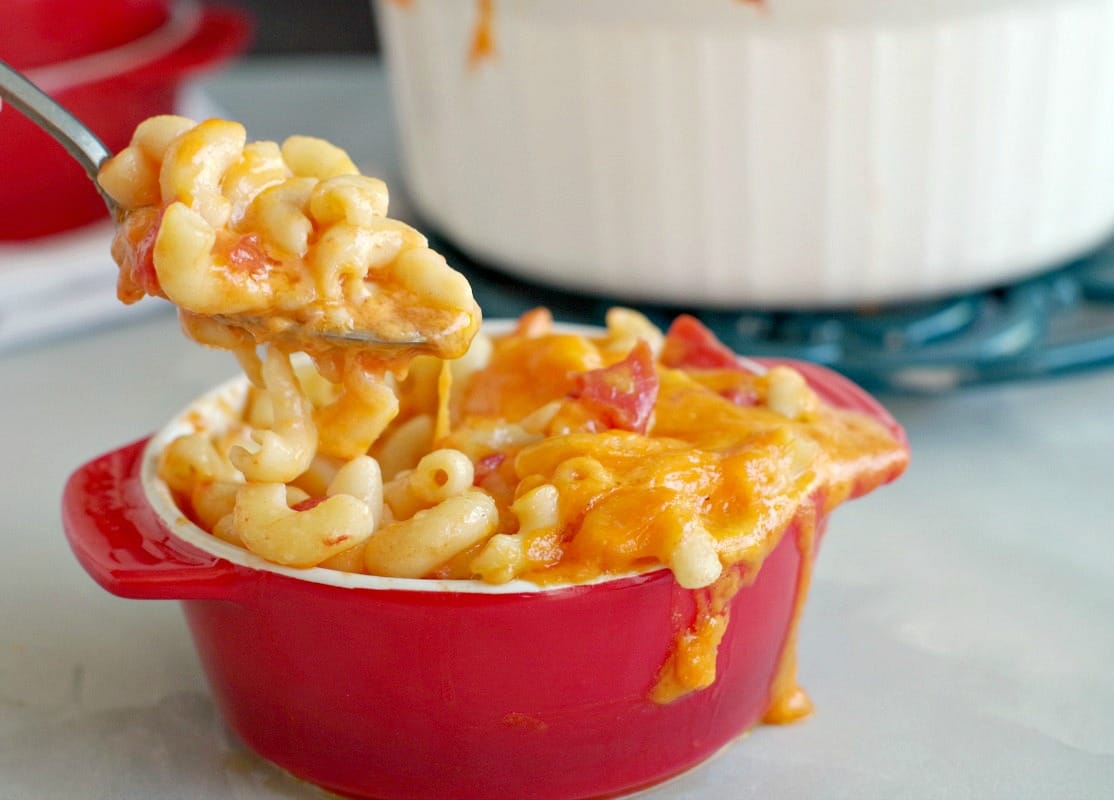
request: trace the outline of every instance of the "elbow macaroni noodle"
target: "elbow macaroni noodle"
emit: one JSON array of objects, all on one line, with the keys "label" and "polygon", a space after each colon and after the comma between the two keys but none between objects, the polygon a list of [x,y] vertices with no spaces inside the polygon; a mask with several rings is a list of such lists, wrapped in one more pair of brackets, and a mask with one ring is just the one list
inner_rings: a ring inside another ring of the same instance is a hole
[{"label": "elbow macaroni noodle", "polygon": [[[821,494],[831,506],[872,480],[880,482],[903,452],[887,431],[866,417],[825,407],[797,371],[783,366],[755,375],[707,344],[658,327],[633,310],[611,309],[602,333],[587,335],[557,331],[545,310],[527,313],[507,335],[477,334],[479,315],[468,286],[412,227],[387,218],[388,192],[382,181],[361,175],[343,150],[310,136],[250,144],[238,123],[159,116],[139,125],[130,145],[101,169],[100,184],[125,209],[112,250],[121,267],[119,294],[128,303],[146,294],[165,296],[179,307],[184,331],[199,342],[235,352],[252,385],[244,406],[227,430],[200,430],[173,441],[161,454],[159,472],[185,513],[204,529],[276,563],[297,567],[319,566],[394,577],[573,582],[666,566],[687,589],[711,586],[735,564],[757,564],[808,499]],[[387,338],[420,332],[432,342],[424,355],[398,358],[281,334],[290,324],[322,319],[336,325],[371,324]],[[231,326],[222,315],[256,314],[259,326]],[[710,347],[721,361],[684,356],[693,347]]]},{"label": "elbow macaroni noodle", "polygon": [[[500,338],[480,334],[478,349],[487,355],[452,382],[449,432],[436,437],[430,398],[418,403],[413,384],[436,390],[422,368],[401,379],[384,378],[382,407],[392,412],[370,440],[360,413],[332,424],[335,433],[350,430],[362,453],[309,448],[323,409],[333,409],[346,388],[327,382],[310,361],[293,367],[289,357],[269,347],[263,363],[262,386],[251,390],[234,432],[194,433],[177,439],[163,452],[160,473],[188,514],[201,526],[274,562],[295,566],[321,566],[393,577],[476,579],[498,584],[522,577],[539,583],[589,580],[600,575],[667,566],[686,589],[712,586],[732,564],[755,557],[756,547],[772,530],[784,528],[804,500],[824,485],[838,500],[838,465],[869,450],[884,452],[890,440],[859,418],[848,428],[841,413],[824,407],[795,370],[775,368],[761,376],[739,370],[686,370],[654,365],[669,398],[659,397],[652,425],[644,434],[606,424],[565,384],[574,361],[596,374],[600,363],[624,363],[629,356],[631,311],[622,313],[622,322],[595,338],[539,330],[536,322]],[[521,358],[539,359],[531,372]],[[378,414],[374,401],[367,404],[370,417]]]}]

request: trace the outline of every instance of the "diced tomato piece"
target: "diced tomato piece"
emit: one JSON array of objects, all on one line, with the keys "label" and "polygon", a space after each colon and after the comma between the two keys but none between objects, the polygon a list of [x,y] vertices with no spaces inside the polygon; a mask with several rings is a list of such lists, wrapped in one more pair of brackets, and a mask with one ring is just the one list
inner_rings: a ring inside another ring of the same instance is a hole
[{"label": "diced tomato piece", "polygon": [[321,504],[323,502],[329,498],[326,496],[318,496],[316,497],[310,497],[294,505],[292,508],[295,511],[301,512],[310,510]]},{"label": "diced tomato piece", "polygon": [[161,219],[161,214],[158,222],[149,227],[136,246],[135,261],[133,268],[133,278],[138,286],[145,292],[152,296],[161,296],[162,292],[153,261],[153,253]]},{"label": "diced tomato piece", "polygon": [[129,213],[123,221],[113,244],[113,255],[120,260],[120,281],[117,289],[121,300],[130,304],[140,299],[144,294],[159,297],[163,295],[153,261],[153,255],[164,209],[153,207],[145,207]]},{"label": "diced tomato piece", "polygon": [[514,331],[515,335],[532,338],[547,334],[552,331],[553,321],[552,314],[548,308],[538,307],[525,312],[518,319]]},{"label": "diced tomato piece", "polygon": [[474,465],[474,485],[479,486],[494,472],[499,468],[506,459],[506,454],[501,452],[493,452],[477,460]]},{"label": "diced tomato piece", "polygon": [[661,359],[663,365],[674,368],[694,368],[699,369],[740,368],[736,355],[696,318],[689,315],[681,315],[676,318],[666,334]]},{"label": "diced tomato piece", "polygon": [[648,344],[640,339],[625,359],[610,366],[578,374],[575,378],[574,388],[570,396],[578,399],[601,418],[610,427],[641,433],[645,432],[658,395],[659,381],[654,366],[653,354]]},{"label": "diced tomato piece", "polygon": [[758,393],[753,388],[733,387],[720,392],[720,394],[735,405],[741,407],[753,407],[758,405],[760,398]]},{"label": "diced tomato piece", "polygon": [[259,234],[252,233],[239,237],[233,241],[224,254],[225,262],[232,268],[252,273],[260,273],[266,269],[266,258]]}]

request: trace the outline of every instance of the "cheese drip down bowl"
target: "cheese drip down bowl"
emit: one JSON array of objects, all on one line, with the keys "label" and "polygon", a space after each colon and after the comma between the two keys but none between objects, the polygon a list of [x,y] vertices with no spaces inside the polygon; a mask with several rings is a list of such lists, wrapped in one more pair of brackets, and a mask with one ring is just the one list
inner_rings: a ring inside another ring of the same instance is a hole
[{"label": "cheese drip down bowl", "polygon": [[[258,753],[294,775],[342,795],[363,798],[586,798],[620,794],[660,782],[700,763],[762,720],[777,693],[794,684],[795,630],[824,518],[820,496],[806,504],[756,570],[738,566],[711,589],[683,590],[666,569],[575,585],[538,586],[518,580],[503,585],[428,579],[398,579],[278,566],[215,538],[186,519],[155,472],[159,451],[186,426],[229,417],[246,388],[239,379],[195,402],[161,432],[95,459],[74,472],[64,493],[64,526],[74,553],[93,579],[113,594],[134,599],[179,599],[216,703],[229,727]],[[652,698],[664,668],[704,609],[719,607],[727,623],[714,654],[716,680],[708,687],[665,702]],[[884,424],[904,447],[904,434],[891,416],[859,388],[824,368],[794,363],[820,397],[833,406],[861,411]]]}]

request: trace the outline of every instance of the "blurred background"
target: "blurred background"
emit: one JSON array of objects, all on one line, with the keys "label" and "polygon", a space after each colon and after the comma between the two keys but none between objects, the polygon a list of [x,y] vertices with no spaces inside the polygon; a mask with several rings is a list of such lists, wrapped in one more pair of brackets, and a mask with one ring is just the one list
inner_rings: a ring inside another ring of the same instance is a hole
[{"label": "blurred background", "polygon": [[248,53],[273,55],[300,53],[317,54],[375,52],[378,46],[370,4],[364,0],[329,0],[316,4],[314,13],[306,13],[308,7],[304,0],[223,0],[225,5],[236,6],[250,11],[257,21],[256,37]]}]

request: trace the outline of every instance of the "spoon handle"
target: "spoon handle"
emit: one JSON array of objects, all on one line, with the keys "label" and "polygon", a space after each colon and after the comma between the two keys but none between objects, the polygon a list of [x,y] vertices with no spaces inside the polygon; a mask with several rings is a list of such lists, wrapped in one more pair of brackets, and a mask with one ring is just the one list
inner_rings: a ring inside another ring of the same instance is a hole
[{"label": "spoon handle", "polygon": [[116,204],[104,194],[96,180],[100,164],[112,154],[93,132],[69,112],[17,71],[0,60],[0,98],[7,101],[55,139],[73,157],[78,161],[97,187],[112,211]]}]

